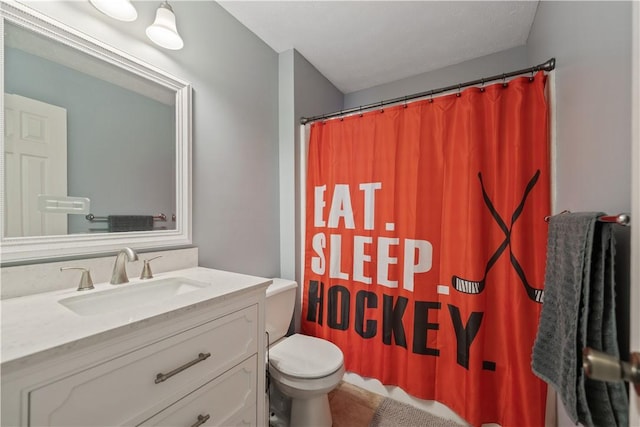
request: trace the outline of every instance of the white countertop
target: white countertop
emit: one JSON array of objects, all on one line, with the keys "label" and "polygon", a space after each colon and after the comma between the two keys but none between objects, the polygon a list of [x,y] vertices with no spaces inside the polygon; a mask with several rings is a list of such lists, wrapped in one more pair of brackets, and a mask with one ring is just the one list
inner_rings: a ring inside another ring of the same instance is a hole
[{"label": "white countertop", "polygon": [[[158,322],[183,311],[189,310],[198,305],[209,304],[263,287],[271,283],[270,279],[199,267],[158,274],[149,280],[131,279],[129,283],[115,286],[107,283],[94,284],[95,289],[79,292],[74,288],[9,299],[0,301],[1,319],[1,344],[0,361],[4,369],[10,363],[18,362],[23,363],[25,358],[31,358],[38,355],[60,352],[79,343],[90,344],[110,337],[115,333],[121,333],[124,327],[128,330],[142,324],[149,325],[149,321]],[[168,277],[180,277],[212,284],[206,287],[169,298],[154,300],[131,309],[115,310],[105,314],[79,315],[57,302],[67,297],[107,291],[111,289],[137,285]]]}]

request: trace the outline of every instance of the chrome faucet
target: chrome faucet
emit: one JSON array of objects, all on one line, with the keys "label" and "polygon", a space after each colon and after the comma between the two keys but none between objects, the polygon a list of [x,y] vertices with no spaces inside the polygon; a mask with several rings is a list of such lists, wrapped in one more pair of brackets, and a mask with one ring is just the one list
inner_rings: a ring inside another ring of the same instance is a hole
[{"label": "chrome faucet", "polygon": [[126,247],[121,249],[116,258],[110,282],[110,284],[121,284],[129,282],[126,270],[126,261],[135,261],[139,259],[137,253],[130,248]]}]

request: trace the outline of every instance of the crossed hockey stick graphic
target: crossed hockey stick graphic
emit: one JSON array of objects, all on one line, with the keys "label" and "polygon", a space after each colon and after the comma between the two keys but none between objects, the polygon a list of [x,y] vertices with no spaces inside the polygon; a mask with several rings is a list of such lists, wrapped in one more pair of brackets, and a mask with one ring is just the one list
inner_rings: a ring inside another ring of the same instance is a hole
[{"label": "crossed hockey stick graphic", "polygon": [[510,227],[508,227],[495,208],[486,191],[483,182],[482,175],[479,171],[478,176],[482,190],[484,202],[498,225],[506,237],[488,261],[483,278],[478,281],[465,279],[455,275],[452,278],[452,285],[457,291],[469,294],[478,294],[482,292],[486,284],[487,274],[505,250],[509,246],[510,261],[517,274],[524,286],[528,296],[531,300],[538,303],[542,303],[544,298],[544,291],[533,287],[529,284],[524,271],[513,252],[511,244],[511,235],[513,227],[523,210],[527,197],[537,182],[540,175],[540,170],[537,170],[533,177],[529,180],[520,203],[512,214]]}]

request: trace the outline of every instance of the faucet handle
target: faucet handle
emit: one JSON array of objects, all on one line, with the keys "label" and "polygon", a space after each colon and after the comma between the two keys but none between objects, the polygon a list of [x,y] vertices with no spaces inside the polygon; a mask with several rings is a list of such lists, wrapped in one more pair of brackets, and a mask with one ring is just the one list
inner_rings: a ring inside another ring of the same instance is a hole
[{"label": "faucet handle", "polygon": [[161,255],[148,259],[143,260],[144,264],[143,269],[140,276],[140,279],[148,279],[153,278],[152,272],[150,266],[150,261],[162,257]]},{"label": "faucet handle", "polygon": [[93,282],[90,274],[90,270],[85,268],[79,267],[61,267],[59,271],[70,270],[81,270],[82,272],[79,285],[77,290],[80,291],[94,289]]}]

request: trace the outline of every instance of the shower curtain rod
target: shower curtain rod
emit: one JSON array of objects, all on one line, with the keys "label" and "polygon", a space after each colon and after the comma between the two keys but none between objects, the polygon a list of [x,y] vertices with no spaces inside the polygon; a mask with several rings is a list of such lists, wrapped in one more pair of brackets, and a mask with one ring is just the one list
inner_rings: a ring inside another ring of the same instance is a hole
[{"label": "shower curtain rod", "polygon": [[483,85],[489,82],[501,80],[525,74],[541,71],[552,71],[555,67],[555,58],[552,58],[547,61],[539,65],[524,69],[467,82],[409,95],[352,108],[307,118],[303,117],[299,120],[302,125],[312,122],[337,117],[385,106],[419,98],[436,95],[441,93],[460,89],[472,86]]}]

